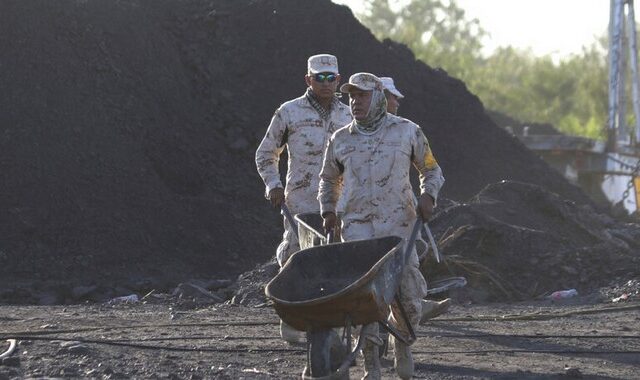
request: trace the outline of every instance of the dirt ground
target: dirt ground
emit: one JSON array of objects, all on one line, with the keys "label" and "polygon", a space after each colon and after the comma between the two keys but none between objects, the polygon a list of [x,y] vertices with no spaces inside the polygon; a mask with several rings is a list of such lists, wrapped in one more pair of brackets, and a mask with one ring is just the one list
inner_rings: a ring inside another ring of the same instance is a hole
[{"label": "dirt ground", "polygon": [[[116,379],[121,378],[215,379],[271,379],[298,378],[305,364],[305,347],[288,345],[278,338],[277,316],[270,306],[248,307],[225,304],[198,309],[178,310],[169,303],[72,305],[48,307],[36,306],[0,307],[2,353],[9,347],[5,339],[18,339],[17,349],[0,364],[0,379],[46,377]],[[416,365],[416,379],[551,379],[572,378],[595,379],[634,379],[640,371],[640,302],[618,304],[590,303],[576,300],[571,304],[552,304],[547,301],[515,304],[469,305],[455,304],[448,314],[433,320],[417,331],[419,338],[413,349]],[[391,359],[383,361],[383,378],[395,378]],[[362,374],[360,367],[351,367],[350,378],[360,378]]]}]

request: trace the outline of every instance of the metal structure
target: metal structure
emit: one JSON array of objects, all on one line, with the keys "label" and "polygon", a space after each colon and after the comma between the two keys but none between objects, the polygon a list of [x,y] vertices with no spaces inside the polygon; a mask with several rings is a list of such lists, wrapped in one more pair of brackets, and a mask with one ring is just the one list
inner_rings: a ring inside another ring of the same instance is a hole
[{"label": "metal structure", "polygon": [[[633,0],[610,0],[609,41],[609,98],[608,121],[608,150],[616,152],[619,145],[631,145],[636,146],[640,140],[640,92],[639,88],[636,31],[634,4]],[[628,57],[631,73],[632,104],[635,117],[635,128],[631,132],[627,127],[625,119],[626,111],[626,66],[627,62],[624,51],[625,41],[628,46]],[[625,37],[625,4],[627,9],[626,29],[627,33]]]},{"label": "metal structure", "polygon": [[[607,130],[607,139],[605,143],[587,138],[557,134],[553,135],[537,134],[526,127],[529,132],[518,136],[527,147],[533,150],[572,182],[580,186],[584,190],[598,203],[616,207],[629,213],[640,213],[640,82],[638,68],[636,26],[633,0],[610,0],[609,39],[609,100]],[[628,99],[626,94],[630,86],[631,92],[631,105],[635,118],[635,125],[628,126],[625,119]]]}]

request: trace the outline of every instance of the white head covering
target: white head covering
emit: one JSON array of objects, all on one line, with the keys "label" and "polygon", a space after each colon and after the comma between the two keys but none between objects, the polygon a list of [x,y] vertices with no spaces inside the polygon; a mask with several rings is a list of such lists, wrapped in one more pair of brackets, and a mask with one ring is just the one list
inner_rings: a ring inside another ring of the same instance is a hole
[{"label": "white head covering", "polygon": [[384,89],[388,91],[399,99],[400,99],[404,98],[404,95],[396,88],[392,77],[379,77],[382,82]]}]

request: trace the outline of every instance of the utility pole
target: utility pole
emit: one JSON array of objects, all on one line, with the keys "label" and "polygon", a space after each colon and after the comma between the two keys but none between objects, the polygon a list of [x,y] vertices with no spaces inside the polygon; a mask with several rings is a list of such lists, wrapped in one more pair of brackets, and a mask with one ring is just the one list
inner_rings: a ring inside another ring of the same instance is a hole
[{"label": "utility pole", "polygon": [[[616,152],[621,144],[636,145],[640,140],[640,93],[639,84],[635,17],[633,0],[610,0],[609,41],[609,103],[607,133],[607,151]],[[625,117],[626,113],[626,62],[623,47],[625,24],[624,16],[626,4],[627,12],[626,28],[627,36],[626,41],[629,48],[628,56],[631,73],[632,104],[635,117],[635,127],[633,133],[627,130]]]},{"label": "utility pole", "polygon": [[635,134],[633,134],[632,144],[637,146],[640,142],[640,80],[638,70],[638,63],[637,50],[635,14],[633,1],[628,2],[628,11],[627,30],[629,37],[629,55],[631,67],[632,78],[632,93],[633,107],[635,118]]}]

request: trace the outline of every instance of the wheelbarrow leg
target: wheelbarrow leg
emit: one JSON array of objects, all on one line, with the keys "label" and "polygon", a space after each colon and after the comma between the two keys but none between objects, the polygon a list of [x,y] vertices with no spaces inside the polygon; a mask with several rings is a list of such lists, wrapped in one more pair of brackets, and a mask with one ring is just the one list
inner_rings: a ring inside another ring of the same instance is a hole
[{"label": "wheelbarrow leg", "polygon": [[[360,334],[354,349],[349,352],[335,372],[340,379],[349,379],[349,368],[354,361],[356,357],[358,352],[361,350],[365,340],[364,335],[364,329],[361,329]],[[348,343],[349,348],[352,346]]]},{"label": "wheelbarrow leg", "polygon": [[322,329],[318,330],[313,330],[308,333],[309,339],[310,373],[312,377],[320,377],[329,376],[331,373],[331,364],[330,351],[332,336],[331,338],[331,333],[336,333],[329,329]]}]

